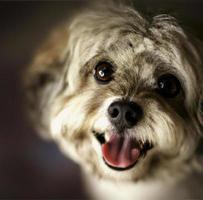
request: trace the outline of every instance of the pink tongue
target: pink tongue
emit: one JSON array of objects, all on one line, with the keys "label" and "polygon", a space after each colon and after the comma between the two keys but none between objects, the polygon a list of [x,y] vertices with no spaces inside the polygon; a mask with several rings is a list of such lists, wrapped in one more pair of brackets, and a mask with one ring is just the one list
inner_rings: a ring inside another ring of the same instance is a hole
[{"label": "pink tongue", "polygon": [[133,139],[129,137],[122,137],[117,134],[113,134],[110,138],[109,142],[106,143],[102,145],[102,153],[104,158],[108,165],[119,168],[126,168],[132,165],[137,161],[140,154],[140,150],[134,147],[133,146]]}]

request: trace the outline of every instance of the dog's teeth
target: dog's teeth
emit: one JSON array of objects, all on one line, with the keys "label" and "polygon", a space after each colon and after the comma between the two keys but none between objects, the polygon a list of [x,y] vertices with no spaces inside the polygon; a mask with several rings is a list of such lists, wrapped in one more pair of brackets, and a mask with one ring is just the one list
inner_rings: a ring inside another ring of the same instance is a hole
[{"label": "dog's teeth", "polygon": [[105,141],[108,142],[110,139],[110,135],[106,133],[104,136],[105,137]]}]

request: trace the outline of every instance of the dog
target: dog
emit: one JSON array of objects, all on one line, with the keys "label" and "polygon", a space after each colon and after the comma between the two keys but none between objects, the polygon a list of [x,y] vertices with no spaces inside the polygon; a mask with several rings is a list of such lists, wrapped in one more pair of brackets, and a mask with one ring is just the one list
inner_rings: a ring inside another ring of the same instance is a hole
[{"label": "dog", "polygon": [[64,23],[55,28],[42,46],[37,52],[25,75],[25,88],[29,115],[42,137],[53,140],[57,143],[62,152],[81,166],[84,176],[85,185],[92,199],[157,199],[178,199],[203,198],[203,193],[201,189],[202,179],[202,163],[201,144],[203,119],[202,98],[203,63],[200,42],[184,30],[179,24],[175,18],[166,14],[157,15],[150,20],[145,19],[132,5],[107,3],[105,5],[95,6],[86,8]]}]

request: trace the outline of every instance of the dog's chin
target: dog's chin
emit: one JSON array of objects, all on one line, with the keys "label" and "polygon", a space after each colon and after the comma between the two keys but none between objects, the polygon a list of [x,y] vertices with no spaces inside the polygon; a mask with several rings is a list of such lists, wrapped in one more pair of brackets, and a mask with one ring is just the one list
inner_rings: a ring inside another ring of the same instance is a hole
[{"label": "dog's chin", "polygon": [[[101,154],[97,156],[101,156],[100,160],[101,160],[103,168],[107,177],[113,179],[119,180],[117,179],[123,179],[127,180],[134,179],[134,180],[139,179],[143,172],[146,171],[143,169],[148,167],[142,163],[146,163],[150,156],[150,152],[154,149],[154,145],[150,142],[148,140],[144,141],[139,140],[134,137],[130,137],[130,135],[126,134],[119,133],[114,130],[106,132],[101,133],[94,130],[93,132],[96,139],[99,144]],[[106,134],[109,137],[105,137]]]}]

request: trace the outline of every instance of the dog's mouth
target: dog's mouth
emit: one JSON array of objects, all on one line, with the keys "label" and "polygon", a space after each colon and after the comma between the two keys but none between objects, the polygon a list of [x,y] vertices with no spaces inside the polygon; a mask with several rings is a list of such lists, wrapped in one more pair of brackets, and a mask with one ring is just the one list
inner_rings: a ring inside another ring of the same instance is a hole
[{"label": "dog's mouth", "polygon": [[115,170],[127,170],[131,168],[138,163],[138,161],[140,158],[145,156],[146,154],[153,146],[148,140],[144,142],[131,137],[128,135],[120,135],[116,133],[112,133],[108,141],[105,140],[104,133],[98,133],[94,132],[95,136],[100,143],[101,144],[101,148],[103,159],[106,165],[111,168]]}]

